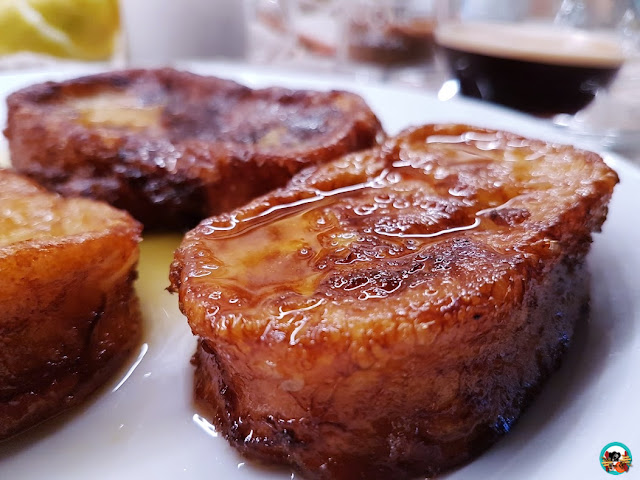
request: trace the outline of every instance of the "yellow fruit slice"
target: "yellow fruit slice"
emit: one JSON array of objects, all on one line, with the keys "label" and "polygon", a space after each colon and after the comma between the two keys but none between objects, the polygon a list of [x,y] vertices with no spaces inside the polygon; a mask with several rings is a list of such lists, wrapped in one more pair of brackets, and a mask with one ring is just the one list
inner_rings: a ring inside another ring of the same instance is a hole
[{"label": "yellow fruit slice", "polygon": [[40,13],[47,24],[66,34],[73,45],[75,58],[87,59],[103,59],[109,57],[113,51],[115,38],[119,31],[119,12],[117,0],[27,0],[28,4],[35,10]]},{"label": "yellow fruit slice", "polygon": [[55,30],[42,25],[38,18],[37,12],[32,12],[23,2],[15,1],[0,1],[0,54],[6,54],[24,51],[30,51],[49,54],[57,56],[69,56],[71,52],[68,40],[64,34]]},{"label": "yellow fruit slice", "polygon": [[75,58],[85,60],[99,60],[108,58],[113,52],[116,36],[119,31],[119,14],[117,0],[0,0],[0,54],[29,51],[61,57]]}]

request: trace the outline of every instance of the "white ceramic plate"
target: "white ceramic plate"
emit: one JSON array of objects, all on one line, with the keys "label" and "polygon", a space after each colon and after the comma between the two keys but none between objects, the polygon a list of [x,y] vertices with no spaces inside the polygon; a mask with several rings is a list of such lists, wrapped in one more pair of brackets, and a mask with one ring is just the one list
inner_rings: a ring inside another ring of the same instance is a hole
[{"label": "white ceramic plate", "polygon": [[[86,405],[49,422],[9,442],[0,445],[0,479],[131,479],[244,479],[257,480],[293,478],[287,469],[267,469],[244,461],[200,417],[191,402],[192,370],[189,362],[195,343],[177,305],[177,298],[166,292],[168,268],[178,236],[144,238],[138,285],[145,322],[144,342],[128,371],[124,371]],[[592,311],[590,320],[579,327],[573,346],[561,367],[511,433],[477,460],[447,475],[444,479],[589,479],[608,478],[599,463],[599,453],[604,445],[616,441],[625,443],[640,461],[640,381],[634,369],[640,364],[640,230],[640,168],[623,159],[609,154],[605,160],[619,172],[622,181],[616,188],[603,234],[596,235],[588,261],[592,272]],[[408,125],[432,122],[463,122],[504,129],[570,144],[571,140],[541,121],[471,101],[455,100],[442,102],[421,92],[360,85],[332,77],[312,77],[224,64],[190,64],[191,70],[237,79],[251,86],[276,85],[325,89],[345,88],[362,93],[391,134]],[[49,79],[58,79],[83,73],[77,70],[60,74],[34,73],[0,77],[0,96],[4,96],[18,87]],[[0,120],[7,115],[0,105]]]}]

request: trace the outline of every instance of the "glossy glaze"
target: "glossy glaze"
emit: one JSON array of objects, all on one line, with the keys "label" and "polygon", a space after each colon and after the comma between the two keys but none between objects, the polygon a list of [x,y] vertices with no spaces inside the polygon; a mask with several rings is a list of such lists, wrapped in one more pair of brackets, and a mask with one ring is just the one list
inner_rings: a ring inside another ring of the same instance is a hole
[{"label": "glossy glaze", "polygon": [[[215,289],[207,304],[214,319],[213,329],[227,325],[227,317],[239,313],[264,325],[272,319],[279,324],[282,310],[297,312],[311,304],[385,298],[419,286],[441,290],[442,284],[465,288],[458,279],[449,279],[467,270],[493,270],[495,261],[519,269],[528,257],[537,261],[554,255],[568,242],[553,233],[563,226],[555,213],[570,207],[576,194],[567,188],[574,181],[575,167],[567,149],[501,133],[463,130],[442,132],[419,130],[388,142],[382,155],[376,151],[347,157],[313,173],[301,186],[295,185],[233,213],[205,221],[186,239],[186,249],[198,248],[182,275],[193,278],[189,283]],[[467,294],[473,295],[477,285],[472,281]],[[590,165],[598,158],[585,154]],[[556,203],[545,202],[547,197],[556,198]]]},{"label": "glossy glaze", "polygon": [[287,186],[228,214],[208,219],[186,235],[171,267],[172,289],[179,291],[181,308],[200,341],[196,356],[196,395],[214,408],[215,423],[236,448],[250,457],[290,464],[309,478],[409,478],[445,470],[471,459],[507,431],[557,363],[588,303],[584,260],[593,232],[604,222],[607,202],[618,177],[595,154],[497,132],[457,125],[434,125],[408,130],[374,150],[348,156],[300,173]]}]

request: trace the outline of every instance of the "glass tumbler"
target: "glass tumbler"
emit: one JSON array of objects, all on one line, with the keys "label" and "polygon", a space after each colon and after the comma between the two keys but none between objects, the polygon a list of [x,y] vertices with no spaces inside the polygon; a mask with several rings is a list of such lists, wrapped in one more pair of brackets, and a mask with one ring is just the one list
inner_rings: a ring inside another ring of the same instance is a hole
[{"label": "glass tumbler", "polygon": [[427,0],[344,0],[342,4],[341,25],[341,37],[338,43],[338,54],[343,68],[377,79],[419,84],[425,81],[427,74],[434,71],[435,52],[434,33],[436,23],[435,2]]},{"label": "glass tumbler", "polygon": [[443,0],[440,5],[439,24],[434,35],[451,74],[459,83],[460,92],[464,95],[483,99],[536,115],[550,117],[556,114],[574,114],[587,106],[600,91],[609,87],[625,62],[626,56],[624,42],[619,25],[632,0],[573,0],[555,1],[525,0],[517,2],[502,0]]}]

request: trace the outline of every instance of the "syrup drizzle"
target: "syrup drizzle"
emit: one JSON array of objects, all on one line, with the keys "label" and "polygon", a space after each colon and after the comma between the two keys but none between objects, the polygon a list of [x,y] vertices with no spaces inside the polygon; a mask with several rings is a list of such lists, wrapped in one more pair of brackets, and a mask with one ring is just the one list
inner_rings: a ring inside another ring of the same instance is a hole
[{"label": "syrup drizzle", "polygon": [[[317,209],[318,203],[329,198],[332,198],[369,188],[381,188],[398,182],[400,178],[394,178],[389,175],[389,170],[385,169],[377,176],[372,180],[362,183],[347,186],[328,191],[324,191],[317,189],[311,189],[310,192],[314,193],[314,196],[283,204],[274,205],[256,215],[251,216],[244,218],[238,218],[237,214],[232,214],[229,219],[229,224],[225,226],[209,225],[203,228],[203,234],[209,235],[215,232],[225,231],[234,233],[225,234],[221,235],[217,233],[216,238],[230,238],[242,234],[245,230],[243,226],[255,228],[263,223],[270,222],[274,222],[286,216],[292,215],[301,211],[303,206],[312,205]],[[260,219],[267,219],[261,223]]]},{"label": "syrup drizzle", "polygon": [[[467,132],[461,135],[432,135],[423,142],[438,144],[424,151],[416,150],[412,146],[374,177],[366,181],[329,190],[307,187],[301,194],[309,196],[278,204],[266,204],[258,210],[236,212],[201,225],[198,229],[207,253],[188,274],[192,277],[215,277],[215,298],[209,314],[232,317],[238,309],[257,308],[268,321],[263,336],[282,336],[280,340],[296,344],[313,310],[327,308],[327,303],[342,296],[363,300],[387,297],[401,287],[420,284],[425,250],[430,241],[455,233],[472,231],[493,217],[487,214],[505,206],[519,193],[516,189],[503,187],[505,176],[520,172],[526,177],[529,167],[529,144],[511,145],[511,141],[494,134]],[[479,184],[466,184],[476,171],[487,172]],[[493,170],[496,159],[490,150],[501,150],[504,161]],[[451,268],[437,261],[428,267],[432,271]],[[449,149],[448,144],[464,144],[459,148]],[[288,334],[281,329],[286,324]]]}]

